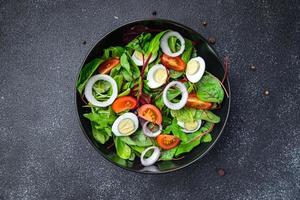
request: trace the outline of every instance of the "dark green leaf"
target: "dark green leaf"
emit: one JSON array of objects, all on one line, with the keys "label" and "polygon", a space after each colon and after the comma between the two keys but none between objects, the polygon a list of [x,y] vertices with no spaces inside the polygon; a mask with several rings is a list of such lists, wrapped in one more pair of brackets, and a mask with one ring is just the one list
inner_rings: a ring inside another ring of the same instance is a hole
[{"label": "dark green leaf", "polygon": [[164,133],[173,133],[173,135],[179,138],[182,142],[186,142],[188,139],[186,133],[183,132],[181,127],[177,124],[177,122],[176,118],[173,118],[172,122],[173,123],[165,128]]},{"label": "dark green leaf", "polygon": [[169,69],[169,74],[171,78],[176,79],[177,79],[182,76],[183,76],[184,72],[182,72],[176,71],[171,69],[170,71]]},{"label": "dark green leaf", "polygon": [[214,123],[219,123],[220,121],[220,117],[216,115],[212,112],[207,110],[196,110],[195,119],[199,119]]},{"label": "dark green leaf", "polygon": [[131,145],[143,147],[151,146],[152,144],[152,142],[150,138],[145,136],[142,132],[143,131],[139,130],[131,136],[127,136],[119,137],[122,141],[129,145]]},{"label": "dark green leaf", "polygon": [[107,134],[103,129],[100,130],[95,127],[95,123],[92,122],[91,124],[92,128],[92,132],[93,136],[97,142],[98,142],[102,144],[103,144],[108,140],[110,136],[108,135]]},{"label": "dark green leaf", "polygon": [[192,142],[184,144],[183,143],[179,145],[175,154],[175,156],[179,156],[180,154],[190,152],[192,149],[200,144],[200,139],[198,140],[196,140]]},{"label": "dark green leaf", "polygon": [[97,69],[99,65],[103,62],[104,62],[104,59],[102,59],[96,58],[84,66],[82,70],[80,72],[79,78],[76,84],[76,87],[79,93],[82,94],[83,91],[88,80],[93,74]]},{"label": "dark green leaf", "polygon": [[104,81],[100,80],[101,81],[97,81],[93,86],[93,90],[97,93],[99,94],[104,93],[108,91],[110,89],[111,85],[108,81]]},{"label": "dark green leaf", "polygon": [[179,110],[172,110],[170,111],[172,116],[176,118],[178,121],[185,122],[191,122],[195,121],[195,116],[194,118],[196,111],[196,109],[184,107],[185,108],[183,108]]},{"label": "dark green leaf", "polygon": [[125,49],[123,47],[117,46],[113,46],[115,47],[111,47],[104,50],[104,55],[103,55],[105,59],[107,59],[111,57],[119,57],[124,53]]},{"label": "dark green leaf", "polygon": [[127,88],[127,89],[118,95],[118,97],[126,96],[129,95],[131,90],[129,89],[131,88]]},{"label": "dark green leaf", "polygon": [[123,76],[121,75],[117,75],[112,78],[116,81],[118,88],[118,92],[120,92],[122,87],[123,81]]},{"label": "dark green leaf", "polygon": [[132,49],[132,50],[136,50],[140,52],[141,52],[145,53],[144,52],[143,50],[145,45],[147,46],[150,44],[146,45],[146,44],[149,40],[151,38],[151,34],[149,33],[142,33],[142,34],[138,36],[126,45],[126,47]]},{"label": "dark green leaf", "polygon": [[132,73],[129,62],[128,63],[128,58],[126,54],[127,53],[123,53],[121,57],[120,62],[121,66],[127,71],[128,75],[132,76]]},{"label": "dark green leaf", "polygon": [[160,45],[160,40],[163,35],[166,31],[162,31],[164,32],[161,32],[157,34],[156,35],[151,41],[149,45],[149,47],[146,53],[146,55],[150,55],[148,54],[152,53],[152,55],[156,55],[158,52]]},{"label": "dark green leaf", "polygon": [[176,148],[173,148],[169,150],[162,151],[160,158],[160,160],[172,160],[175,155],[176,152],[178,147],[174,147]]},{"label": "dark green leaf", "polygon": [[201,100],[209,102],[221,103],[223,100],[224,96],[224,92],[221,85],[219,80],[213,76],[208,74],[205,74],[197,84],[196,82],[196,91],[197,95]]},{"label": "dark green leaf", "polygon": [[177,38],[175,36],[171,36],[168,40],[168,44],[170,49],[173,53],[176,52],[176,44]]},{"label": "dark green leaf", "polygon": [[116,137],[115,136],[114,141],[116,147],[116,151],[118,156],[123,159],[129,159],[131,155],[131,148],[118,137]]},{"label": "dark green leaf", "polygon": [[132,74],[128,73],[129,72],[124,69],[123,68],[120,72],[123,76],[125,80],[131,82],[129,81],[133,81]]},{"label": "dark green leaf", "polygon": [[185,49],[181,57],[184,62],[186,63],[191,59],[191,55],[193,50],[193,46],[191,41],[187,39],[185,39]]}]

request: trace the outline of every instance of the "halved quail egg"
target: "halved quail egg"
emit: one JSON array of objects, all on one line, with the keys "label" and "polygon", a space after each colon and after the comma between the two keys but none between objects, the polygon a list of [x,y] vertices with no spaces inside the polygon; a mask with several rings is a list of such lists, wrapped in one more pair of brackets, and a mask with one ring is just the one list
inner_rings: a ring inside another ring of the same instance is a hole
[{"label": "halved quail egg", "polygon": [[202,77],[205,71],[205,67],[206,67],[204,59],[200,57],[194,57],[196,58],[192,58],[187,64],[186,71],[186,76],[189,81],[193,83],[195,83],[199,81]]},{"label": "halved quail egg", "polygon": [[178,121],[177,123],[181,128],[182,126],[182,131],[187,133],[191,133],[196,131],[199,130],[199,129],[201,126],[202,121],[200,120],[196,120],[191,122],[186,122]]},{"label": "halved quail egg", "polygon": [[154,89],[159,87],[166,83],[168,77],[168,73],[167,70],[164,65],[160,64],[157,64],[153,66],[149,69],[147,76],[147,80],[148,80],[147,84],[150,88]]}]

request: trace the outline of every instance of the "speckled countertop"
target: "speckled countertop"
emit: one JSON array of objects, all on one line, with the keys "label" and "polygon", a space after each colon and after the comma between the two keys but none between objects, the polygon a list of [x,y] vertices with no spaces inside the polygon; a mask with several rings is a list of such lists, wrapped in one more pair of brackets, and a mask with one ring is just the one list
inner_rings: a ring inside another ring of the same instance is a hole
[{"label": "speckled countertop", "polygon": [[[48,0],[10,1],[0,0],[0,135],[0,199],[10,200],[23,199],[211,199],[295,199],[300,196],[300,116],[299,111],[300,91],[300,40],[300,1],[269,1],[265,0],[255,1],[222,0],[212,1],[108,1],[52,1]],[[212,36],[216,38],[215,48],[221,56],[230,56],[230,76],[232,91],[232,109],[228,125],[222,137],[214,148],[202,159],[189,167],[179,171],[163,175],[146,175],[129,172],[114,166],[99,155],[86,140],[79,127],[74,107],[74,84],[79,67],[88,51],[100,37],[119,26],[131,21],[151,17],[165,18],[180,22],[198,31],[206,37]],[[217,172],[220,168],[224,169],[226,175],[220,176]],[[202,24],[203,20],[209,22],[205,28]],[[266,89],[270,94],[265,95]]]}]

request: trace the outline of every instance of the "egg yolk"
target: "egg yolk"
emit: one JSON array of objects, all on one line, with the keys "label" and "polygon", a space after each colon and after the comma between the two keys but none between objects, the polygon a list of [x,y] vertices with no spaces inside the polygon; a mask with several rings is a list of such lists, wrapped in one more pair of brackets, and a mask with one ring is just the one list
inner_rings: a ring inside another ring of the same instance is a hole
[{"label": "egg yolk", "polygon": [[124,135],[126,135],[130,134],[134,131],[135,125],[134,127],[134,122],[130,119],[125,119],[121,121],[118,126],[119,132]]},{"label": "egg yolk", "polygon": [[184,128],[189,131],[195,130],[197,128],[198,124],[198,122],[196,121],[191,121],[193,122],[188,122],[184,123]]},{"label": "egg yolk", "polygon": [[163,84],[165,83],[167,78],[167,74],[166,70],[162,69],[159,69],[155,72],[154,76],[154,80],[158,83]]},{"label": "egg yolk", "polygon": [[195,74],[198,70],[200,66],[199,62],[195,60],[192,60],[187,63],[186,73],[190,75],[191,75]]}]

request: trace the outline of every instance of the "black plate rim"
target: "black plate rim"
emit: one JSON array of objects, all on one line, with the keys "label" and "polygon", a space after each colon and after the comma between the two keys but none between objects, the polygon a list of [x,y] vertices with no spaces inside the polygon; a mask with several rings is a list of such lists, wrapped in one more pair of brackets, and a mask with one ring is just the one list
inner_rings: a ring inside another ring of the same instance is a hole
[{"label": "black plate rim", "polygon": [[230,114],[231,102],[231,91],[229,78],[228,73],[226,80],[228,88],[226,88],[229,95],[228,100],[228,108],[225,120],[223,125],[218,135],[214,141],[210,145],[202,154],[190,162],[181,166],[177,168],[164,171],[153,172],[147,171],[134,170],[120,165],[118,165],[107,158],[104,155],[101,150],[96,147],[89,137],[82,125],[79,114],[77,105],[77,94],[76,83],[79,77],[80,72],[84,65],[88,57],[91,53],[97,44],[103,40],[107,37],[114,31],[128,25],[137,23],[157,21],[161,21],[167,23],[171,23],[193,32],[195,32],[200,35],[201,38],[206,42],[216,55],[218,60],[224,68],[223,62],[220,59],[220,57],[215,49],[210,44],[201,34],[194,30],[184,25],[174,21],[168,19],[154,18],[156,19],[150,18],[146,19],[136,20],[121,25],[107,33],[95,42],[89,50],[87,54],[84,58],[77,72],[74,88],[74,97],[75,101],[74,102],[76,110],[77,119],[79,123],[80,127],[86,138],[89,142],[94,148],[97,152],[114,166],[117,166],[128,171],[143,174],[153,174],[151,175],[160,174],[164,174],[180,170],[186,167],[191,165],[206,155],[215,145],[223,133],[227,123]]}]

